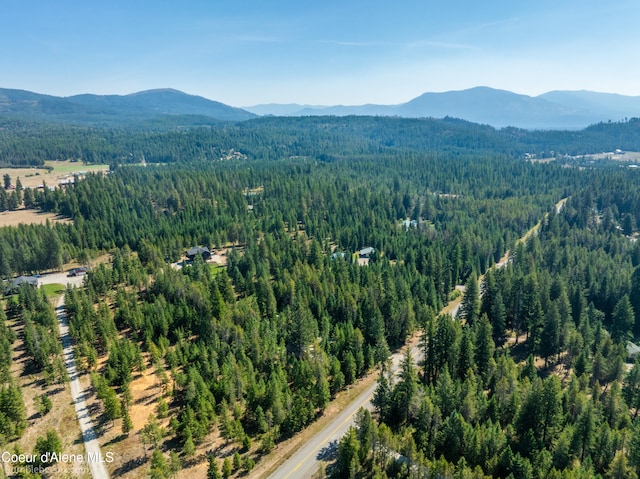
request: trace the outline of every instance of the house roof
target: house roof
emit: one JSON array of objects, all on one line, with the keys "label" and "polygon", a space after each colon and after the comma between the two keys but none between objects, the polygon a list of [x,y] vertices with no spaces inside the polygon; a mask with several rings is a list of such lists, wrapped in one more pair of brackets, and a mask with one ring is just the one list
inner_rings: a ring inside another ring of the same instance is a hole
[{"label": "house roof", "polygon": [[368,247],[361,249],[359,252],[360,255],[373,254],[371,253],[375,252],[375,248],[371,247]]},{"label": "house roof", "polygon": [[628,356],[632,357],[637,355],[640,354],[640,346],[637,345],[630,341],[628,341],[626,347]]},{"label": "house roof", "polygon": [[198,247],[193,247],[187,250],[186,253],[187,256],[194,256],[198,254],[201,254],[210,253],[210,251],[207,247],[203,247],[197,246]]},{"label": "house roof", "polygon": [[26,283],[37,287],[38,285],[38,278],[34,276],[26,276],[22,275],[18,277],[13,279],[10,283],[10,287],[12,288],[16,288],[20,286],[21,284]]}]

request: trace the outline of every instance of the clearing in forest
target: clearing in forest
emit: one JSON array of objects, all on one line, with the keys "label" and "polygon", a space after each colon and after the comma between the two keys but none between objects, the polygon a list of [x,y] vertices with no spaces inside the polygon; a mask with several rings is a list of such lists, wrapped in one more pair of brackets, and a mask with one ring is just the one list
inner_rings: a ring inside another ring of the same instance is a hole
[{"label": "clearing in forest", "polygon": [[11,182],[14,186],[18,177],[23,187],[36,188],[44,183],[50,186],[58,186],[63,182],[73,178],[73,175],[82,175],[89,172],[103,172],[108,171],[109,166],[104,164],[86,164],[76,161],[46,161],[44,167],[22,168],[0,168],[0,178],[7,174],[11,177]]},{"label": "clearing in forest", "polygon": [[5,211],[0,213],[0,227],[5,226],[16,226],[20,224],[45,224],[47,220],[52,223],[72,223],[71,219],[55,213],[42,212],[37,210],[27,209],[20,209],[12,211]]}]

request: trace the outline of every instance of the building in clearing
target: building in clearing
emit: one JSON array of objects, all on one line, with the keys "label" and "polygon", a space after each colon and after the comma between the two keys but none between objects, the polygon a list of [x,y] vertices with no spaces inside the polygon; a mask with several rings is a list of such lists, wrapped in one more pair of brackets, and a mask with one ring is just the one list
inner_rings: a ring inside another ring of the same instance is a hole
[{"label": "building in clearing", "polygon": [[371,247],[365,247],[359,251],[359,258],[370,258],[373,254],[375,252],[375,248]]},{"label": "building in clearing", "polygon": [[198,246],[190,248],[186,251],[186,255],[189,260],[193,261],[197,255],[201,255],[205,261],[211,257],[211,253],[208,247],[203,247]]},{"label": "building in clearing", "polygon": [[7,287],[7,293],[11,293],[15,291],[23,284],[28,284],[34,287],[38,287],[38,277],[34,276],[20,276],[8,282]]}]

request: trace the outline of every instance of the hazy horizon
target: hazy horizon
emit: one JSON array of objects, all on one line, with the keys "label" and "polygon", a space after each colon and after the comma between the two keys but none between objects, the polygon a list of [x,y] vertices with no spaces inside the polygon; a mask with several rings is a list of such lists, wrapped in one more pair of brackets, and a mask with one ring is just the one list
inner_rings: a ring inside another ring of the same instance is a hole
[{"label": "hazy horizon", "polygon": [[634,79],[640,74],[635,27],[640,19],[640,3],[628,0],[611,3],[570,0],[560,3],[547,0],[523,4],[502,0],[488,4],[460,0],[444,4],[411,0],[399,6],[380,1],[327,2],[309,5],[287,0],[274,4],[252,1],[229,3],[195,0],[185,6],[144,0],[134,3],[119,1],[91,5],[74,0],[21,2],[13,0],[4,3],[0,86],[59,96],[82,94],[123,94],[168,87],[235,106],[281,103],[319,105],[399,104],[424,93],[462,90],[482,85],[533,97],[552,90],[585,90],[640,96],[640,87]]}]

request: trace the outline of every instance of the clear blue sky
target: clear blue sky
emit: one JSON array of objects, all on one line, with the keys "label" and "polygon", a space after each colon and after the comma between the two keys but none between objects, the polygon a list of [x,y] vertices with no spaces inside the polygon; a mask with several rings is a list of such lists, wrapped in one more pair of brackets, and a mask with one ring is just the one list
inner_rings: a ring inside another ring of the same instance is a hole
[{"label": "clear blue sky", "polygon": [[169,87],[237,106],[270,103],[337,104],[402,103],[427,91],[459,90],[481,85],[532,95],[556,89],[573,90],[584,89],[640,96],[640,2],[636,0],[537,0],[533,1],[423,0],[325,0],[321,1],[211,0],[124,0],[2,0],[0,4],[0,87],[22,89],[63,96],[81,93],[125,94],[147,89]]}]

